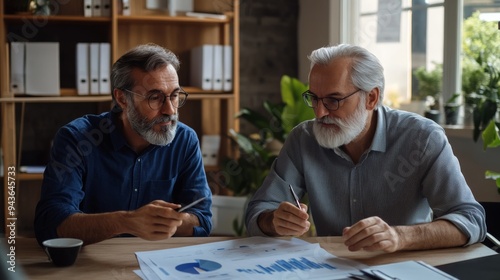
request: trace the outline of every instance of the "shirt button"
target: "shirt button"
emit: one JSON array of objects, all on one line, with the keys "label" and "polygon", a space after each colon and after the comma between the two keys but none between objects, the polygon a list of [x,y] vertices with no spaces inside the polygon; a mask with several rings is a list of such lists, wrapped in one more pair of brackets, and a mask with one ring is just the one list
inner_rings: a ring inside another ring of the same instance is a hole
[{"label": "shirt button", "polygon": [[136,188],[133,190],[136,192],[139,190]]},{"label": "shirt button", "polygon": [[355,199],[351,200],[355,203],[357,202],[357,199]]},{"label": "shirt button", "polygon": [[139,162],[142,160],[139,158],[136,160]]}]

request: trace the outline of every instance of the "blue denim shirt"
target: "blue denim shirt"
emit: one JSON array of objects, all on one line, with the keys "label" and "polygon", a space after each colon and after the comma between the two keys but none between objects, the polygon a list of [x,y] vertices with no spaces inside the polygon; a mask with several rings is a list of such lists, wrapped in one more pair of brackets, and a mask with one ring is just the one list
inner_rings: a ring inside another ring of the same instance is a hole
[{"label": "blue denim shirt", "polygon": [[[195,131],[179,121],[174,141],[166,146],[151,145],[140,154],[136,154],[128,145],[124,137],[122,129],[114,119],[120,116],[110,112],[99,115],[89,115],[79,118],[64,126],[56,134],[51,152],[51,158],[45,171],[41,191],[41,197],[36,209],[35,218],[35,233],[39,242],[48,239],[57,237],[56,228],[69,216],[76,213],[99,213],[123,210],[134,210],[155,200],[161,200],[181,204],[187,204],[201,197],[212,197],[206,178],[198,139]],[[198,216],[200,227],[194,227],[194,236],[208,236],[212,228],[211,217],[211,199],[207,199],[186,211]]]}]

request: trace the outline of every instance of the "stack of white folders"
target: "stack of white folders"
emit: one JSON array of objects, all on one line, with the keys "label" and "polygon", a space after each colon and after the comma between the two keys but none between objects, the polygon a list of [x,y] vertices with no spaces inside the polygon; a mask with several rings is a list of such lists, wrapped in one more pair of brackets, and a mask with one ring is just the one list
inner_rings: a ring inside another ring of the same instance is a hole
[{"label": "stack of white folders", "polygon": [[40,95],[60,95],[59,58],[59,42],[12,42],[10,45],[10,91],[15,94]]},{"label": "stack of white folders", "polygon": [[109,17],[111,14],[111,1],[113,0],[84,0],[83,3],[84,16],[87,17]]},{"label": "stack of white folders", "polygon": [[77,91],[78,95],[88,95],[109,94],[111,93],[110,84],[110,43],[77,43],[76,48],[76,77]]},{"label": "stack of white folders", "polygon": [[231,45],[219,45],[205,44],[192,49],[191,52],[190,71],[190,81],[192,86],[201,88],[203,90],[226,91],[232,91],[233,87],[233,51]]}]

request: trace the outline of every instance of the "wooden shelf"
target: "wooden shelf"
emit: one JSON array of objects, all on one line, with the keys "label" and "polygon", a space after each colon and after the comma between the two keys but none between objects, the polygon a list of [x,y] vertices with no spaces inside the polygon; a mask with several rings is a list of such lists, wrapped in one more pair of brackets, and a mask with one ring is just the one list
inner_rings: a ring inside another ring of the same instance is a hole
[{"label": "wooden shelf", "polygon": [[[226,13],[226,19],[206,18],[183,16],[152,15],[127,16],[119,15],[118,14],[117,19],[119,23],[145,23],[166,22],[175,23],[175,22],[182,23],[192,23],[211,24],[209,23],[217,24],[230,23],[232,19],[232,13]],[[46,16],[26,15],[4,15],[4,20],[9,23],[16,23],[14,22],[24,23],[26,20],[40,22],[67,22],[88,23],[108,23],[112,22],[111,17],[93,17],[75,16],[53,15]]]},{"label": "wooden shelf", "polygon": [[220,24],[229,23],[232,19],[232,14],[226,14],[226,19],[203,18],[183,16],[169,16],[157,15],[129,16],[117,15],[118,23],[155,23],[159,22],[182,23],[192,23],[209,24],[211,23],[216,24]]},{"label": "wooden shelf", "polygon": [[[4,97],[0,97],[0,103],[66,103],[89,102],[108,102],[112,100],[111,95],[77,95],[77,94],[75,89],[61,89],[61,94],[56,96],[22,96]],[[192,87],[182,87],[189,95],[187,100],[222,99],[234,99],[234,92],[209,91],[201,90],[200,88]]]},{"label": "wooden shelf", "polygon": [[17,175],[17,179],[21,181],[22,180],[26,181],[29,180],[43,180],[43,173],[18,173]]},{"label": "wooden shelf", "polygon": [[24,24],[26,20],[30,21],[41,22],[73,22],[81,24],[82,23],[111,23],[111,17],[94,17],[74,16],[52,15],[46,16],[24,15],[4,15],[4,21],[8,23],[14,23],[18,22],[19,23]]}]

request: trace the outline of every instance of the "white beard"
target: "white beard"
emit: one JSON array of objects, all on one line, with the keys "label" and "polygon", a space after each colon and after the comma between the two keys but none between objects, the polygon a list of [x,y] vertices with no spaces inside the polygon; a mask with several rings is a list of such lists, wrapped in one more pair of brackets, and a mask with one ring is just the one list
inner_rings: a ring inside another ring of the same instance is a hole
[{"label": "white beard", "polygon": [[[364,130],[367,123],[368,115],[368,111],[365,107],[365,103],[366,97],[362,95],[358,106],[352,115],[347,117],[346,119],[333,118],[328,116],[323,117],[319,119],[315,119],[313,126],[313,133],[320,146],[331,149],[348,144],[354,140]],[[333,124],[337,127],[324,127],[322,124]]]}]

